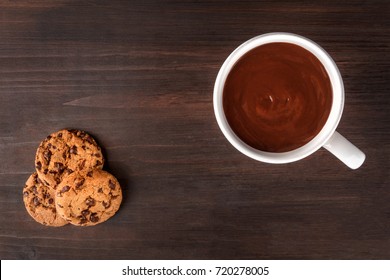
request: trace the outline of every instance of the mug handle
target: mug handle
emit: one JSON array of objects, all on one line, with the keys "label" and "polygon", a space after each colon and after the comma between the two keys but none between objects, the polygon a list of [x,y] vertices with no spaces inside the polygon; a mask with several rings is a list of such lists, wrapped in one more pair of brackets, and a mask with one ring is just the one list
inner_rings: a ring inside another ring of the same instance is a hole
[{"label": "mug handle", "polygon": [[344,137],[336,131],[335,131],[331,138],[327,141],[323,147],[333,154],[335,156],[345,164],[352,169],[356,169],[360,167],[363,163],[366,157],[364,153],[350,142]]}]

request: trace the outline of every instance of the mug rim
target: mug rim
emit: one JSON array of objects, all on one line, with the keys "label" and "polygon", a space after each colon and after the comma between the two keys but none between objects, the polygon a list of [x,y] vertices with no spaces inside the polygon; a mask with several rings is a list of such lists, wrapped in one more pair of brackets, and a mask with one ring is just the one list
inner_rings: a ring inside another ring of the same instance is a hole
[{"label": "mug rim", "polygon": [[[214,112],[219,126],[224,135],[233,146],[242,153],[256,160],[271,163],[287,163],[297,161],[310,155],[322,147],[329,139],[332,136],[338,125],[343,111],[344,103],[344,88],[342,78],[337,65],[328,53],[323,48],[313,41],[305,37],[296,34],[283,32],[273,32],[264,34],[251,38],[240,45],[226,58],[219,71],[215,82],[213,96],[213,102]],[[265,44],[277,42],[295,44],[307,50],[317,57],[324,67],[328,75],[331,82],[332,92],[332,104],[330,113],[326,122],[320,131],[314,138],[304,145],[296,149],[286,152],[279,153],[262,151],[254,148],[242,141],[233,131],[227,121],[224,113],[222,96],[225,82],[230,71],[237,61],[245,54],[252,49]]]}]

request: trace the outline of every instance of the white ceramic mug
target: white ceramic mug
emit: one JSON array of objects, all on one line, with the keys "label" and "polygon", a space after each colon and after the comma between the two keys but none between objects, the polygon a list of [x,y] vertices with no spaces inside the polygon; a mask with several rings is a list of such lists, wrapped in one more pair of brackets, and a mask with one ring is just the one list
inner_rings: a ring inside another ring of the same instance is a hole
[{"label": "white ceramic mug", "polygon": [[[359,168],[363,163],[365,159],[365,154],[336,131],[336,128],[340,120],[343,111],[344,101],[344,90],[342,78],[335,63],[328,53],[318,45],[312,41],[301,36],[289,33],[269,33],[252,38],[245,42],[233,51],[223,64],[217,76],[214,88],[213,104],[216,118],[219,126],[225,136],[234,147],[244,154],[256,160],[269,163],[287,163],[296,161],[308,156],[323,147],[333,154],[349,167],[353,169]],[[223,108],[223,90],[226,79],[230,71],[237,61],[246,53],[252,49],[261,45],[275,42],[282,42],[295,44],[306,49],[316,56],[323,65],[326,70],[331,82],[333,95],[333,100],[331,110],[328,119],[320,132],[308,143],[292,151],[277,153],[267,152],[255,149],[244,142],[236,135],[230,127],[226,119]]]}]

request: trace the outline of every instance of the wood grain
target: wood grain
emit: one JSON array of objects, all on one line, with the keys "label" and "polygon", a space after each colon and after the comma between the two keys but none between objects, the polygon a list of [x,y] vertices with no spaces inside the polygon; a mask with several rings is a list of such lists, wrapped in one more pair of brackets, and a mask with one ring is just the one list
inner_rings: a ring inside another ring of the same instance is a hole
[{"label": "wood grain", "polygon": [[[0,1],[0,259],[390,259],[390,114],[390,69],[390,10],[389,1],[146,1]],[[294,32],[316,41],[330,53],[339,67],[344,80],[346,95],[345,109],[338,131],[366,153],[367,159],[363,167],[355,171],[350,170],[323,149],[301,161],[285,165],[270,165],[254,161],[237,152],[222,135],[215,120],[212,103],[213,85],[219,69],[226,57],[242,42],[256,35],[275,31]],[[25,211],[22,200],[22,189],[27,178],[34,170],[34,155],[39,142],[49,134],[64,127],[83,129],[92,134],[104,148],[108,170],[118,177],[125,195],[122,207],[114,218],[96,227],[82,228],[68,226],[61,228],[46,228],[33,221]]]}]

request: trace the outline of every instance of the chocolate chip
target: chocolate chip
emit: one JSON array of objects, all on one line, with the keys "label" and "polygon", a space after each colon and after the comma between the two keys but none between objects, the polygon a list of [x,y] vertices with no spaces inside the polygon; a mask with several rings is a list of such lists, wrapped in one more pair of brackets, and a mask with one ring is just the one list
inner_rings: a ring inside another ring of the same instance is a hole
[{"label": "chocolate chip", "polygon": [[80,223],[78,224],[83,224],[87,222],[88,221],[86,217],[82,216],[80,218]]},{"label": "chocolate chip", "polygon": [[74,145],[71,149],[70,147],[69,153],[72,154],[77,155],[77,147]]},{"label": "chocolate chip", "polygon": [[47,146],[49,149],[53,146],[52,145],[51,143],[48,143]]},{"label": "chocolate chip", "polygon": [[94,155],[99,158],[101,157],[101,154],[99,153],[95,153]]},{"label": "chocolate chip", "polygon": [[84,183],[85,182],[85,178],[81,178],[83,179],[79,179],[76,183],[75,181],[76,188],[80,188]]},{"label": "chocolate chip", "polygon": [[53,149],[57,149],[57,148],[54,144],[53,147],[52,145]]},{"label": "chocolate chip", "polygon": [[82,149],[85,150],[86,150],[86,146],[84,145],[82,145]]},{"label": "chocolate chip", "polygon": [[78,131],[77,136],[81,137],[79,138],[84,138],[86,135],[87,134],[83,131]]},{"label": "chocolate chip", "polygon": [[26,197],[30,194],[26,191],[24,193],[23,191],[23,196]]},{"label": "chocolate chip", "polygon": [[[59,184],[61,183],[61,179],[57,177],[58,178],[55,178],[56,183]],[[56,186],[53,188],[56,189]]]},{"label": "chocolate chip", "polygon": [[74,172],[72,169],[68,168],[67,167],[66,171],[69,175],[70,174]]},{"label": "chocolate chip", "polygon": [[87,174],[88,177],[92,177],[93,171],[89,171]]},{"label": "chocolate chip", "polygon": [[46,175],[48,173],[48,169],[44,169],[43,173]]},{"label": "chocolate chip", "polygon": [[51,155],[52,155],[51,151],[47,150],[45,151],[44,151],[43,155],[45,160],[46,160],[47,163],[49,163],[51,159]]},{"label": "chocolate chip", "polygon": [[109,187],[113,190],[114,190],[116,186],[115,183],[110,180],[109,181]]},{"label": "chocolate chip", "polygon": [[34,186],[33,188],[32,186],[32,191],[36,194],[38,194],[37,188]]},{"label": "chocolate chip", "polygon": [[89,206],[94,206],[95,204],[95,200],[92,198],[90,197],[86,199],[86,204]]},{"label": "chocolate chip", "polygon": [[41,170],[42,167],[42,163],[39,161],[38,161],[36,166],[37,170]]},{"label": "chocolate chip", "polygon": [[90,216],[90,221],[94,223],[98,222],[99,220],[99,216],[98,218],[97,213],[92,213]]},{"label": "chocolate chip", "polygon": [[65,168],[64,164],[63,164],[59,162],[55,162],[54,165],[55,168],[60,172],[62,172]]},{"label": "chocolate chip", "polygon": [[83,170],[83,169],[85,166],[86,160],[84,159],[79,165],[79,169],[82,170]]},{"label": "chocolate chip", "polygon": [[48,201],[49,204],[52,204],[54,201],[51,197]]},{"label": "chocolate chip", "polygon": [[47,136],[46,140],[49,140],[53,137],[49,135],[50,136]]},{"label": "chocolate chip", "polygon": [[103,205],[106,209],[110,207],[110,202],[107,202],[103,201],[102,203]]},{"label": "chocolate chip", "polygon": [[67,151],[64,151],[62,155],[63,159],[66,159],[67,157]]},{"label": "chocolate chip", "polygon": [[40,202],[38,197],[34,197],[33,202],[35,206],[37,206],[41,203]]},{"label": "chocolate chip", "polygon": [[46,193],[45,195],[44,193],[44,198],[49,198],[50,196],[50,194]]},{"label": "chocolate chip", "polygon": [[89,210],[84,210],[81,212],[82,216],[86,217],[90,212]]},{"label": "chocolate chip", "polygon": [[94,144],[94,140],[89,136],[88,135],[85,139],[88,143],[93,144]]},{"label": "chocolate chip", "polygon": [[98,191],[99,193],[103,193],[103,189],[101,188],[99,188]]},{"label": "chocolate chip", "polygon": [[102,162],[98,160],[97,159],[95,166],[101,166],[102,164]]},{"label": "chocolate chip", "polygon": [[66,192],[70,190],[70,187],[67,185],[65,186],[61,189],[61,193],[62,193]]},{"label": "chocolate chip", "polygon": [[59,138],[62,138],[62,135],[64,134],[60,133],[57,135]]}]

